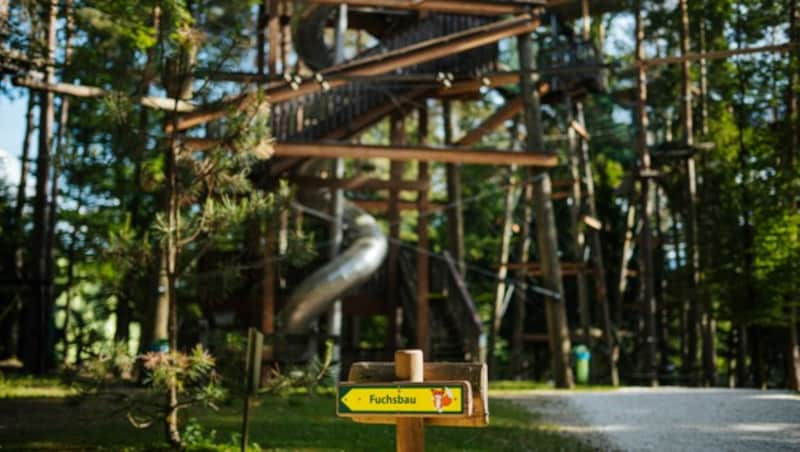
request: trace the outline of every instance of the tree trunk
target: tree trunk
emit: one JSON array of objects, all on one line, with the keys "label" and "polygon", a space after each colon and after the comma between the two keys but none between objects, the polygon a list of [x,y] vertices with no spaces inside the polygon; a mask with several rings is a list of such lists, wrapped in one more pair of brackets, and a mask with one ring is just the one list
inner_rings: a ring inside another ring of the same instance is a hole
[{"label": "tree trunk", "polygon": [[170,380],[167,395],[167,405],[169,408],[165,421],[165,431],[169,444],[176,448],[180,447],[182,442],[179,427],[178,411],[177,383],[174,375]]},{"label": "tree trunk", "polygon": [[[34,207],[34,225],[32,237],[33,263],[31,286],[31,299],[28,303],[25,319],[26,341],[22,358],[28,372],[41,373],[49,369],[53,363],[53,324],[52,287],[47,275],[49,253],[47,243],[49,221],[48,190],[50,171],[50,151],[54,114],[52,93],[43,90],[40,95],[39,141],[38,146],[36,192]],[[46,22],[45,37],[45,61],[53,61],[56,39],[56,4],[51,2],[44,6],[44,18]],[[48,66],[44,72],[44,82],[52,83],[54,75],[53,66]]]},{"label": "tree trunk", "polygon": [[[551,183],[549,174],[545,169],[531,175],[535,178],[531,182],[536,212],[537,240],[539,260],[543,275],[544,286],[552,293],[546,297],[545,302],[553,375],[557,388],[570,388],[574,386],[572,373],[569,363],[569,355],[571,347],[558,252],[557,232],[552,202]],[[528,33],[518,36],[518,42],[522,92],[527,133],[527,149],[541,151],[545,149],[540,114],[540,106],[538,92],[534,89],[532,77],[535,71],[532,38]],[[530,205],[526,201],[526,208]]]},{"label": "tree trunk", "polygon": [[640,160],[639,164],[642,192],[641,200],[642,224],[640,257],[643,265],[640,269],[639,275],[642,289],[641,294],[645,324],[645,350],[644,359],[646,384],[657,387],[658,381],[658,366],[656,344],[656,328],[655,321],[656,305],[654,295],[654,283],[652,245],[650,218],[651,211],[650,194],[650,181],[648,173],[650,169],[650,157],[647,141],[647,82],[646,67],[642,64],[645,58],[644,41],[644,29],[642,13],[641,0],[636,1],[636,56],[638,65],[637,90],[637,113],[636,117],[637,133],[636,145]]},{"label": "tree trunk", "polygon": [[743,324],[737,324],[736,329],[736,345],[737,349],[736,354],[736,387],[744,387],[748,384],[749,376],[747,361],[748,338],[747,327]]},{"label": "tree trunk", "polygon": [[[52,164],[52,178],[50,190],[50,200],[48,217],[49,223],[47,230],[46,244],[47,252],[46,280],[50,282],[51,288],[51,297],[54,303],[57,296],[54,292],[53,283],[55,276],[55,258],[54,253],[55,247],[58,204],[59,182],[61,163],[66,147],[66,133],[69,127],[68,123],[69,117],[69,96],[61,96],[58,113],[58,132],[56,136],[55,146]],[[72,0],[66,0],[64,4],[64,13],[66,25],[65,30],[65,50],[64,65],[68,68],[71,60],[72,50],[72,36],[74,24],[72,13]]]},{"label": "tree trunk", "polygon": [[749,333],[751,349],[751,373],[753,377],[753,387],[757,389],[766,389],[768,383],[767,379],[765,355],[765,328],[757,325],[752,325],[749,329]]},{"label": "tree trunk", "polygon": [[789,309],[789,323],[787,329],[787,337],[788,339],[786,357],[787,377],[787,388],[794,391],[800,391],[800,347],[798,344],[797,317],[797,308],[792,305]]},{"label": "tree trunk", "polygon": [[[25,131],[22,146],[20,161],[20,176],[16,194],[16,201],[13,214],[15,248],[13,257],[14,263],[14,276],[16,284],[14,288],[14,297],[12,301],[17,306],[10,308],[15,311],[8,316],[6,321],[1,325],[5,332],[3,337],[6,352],[12,356],[16,350],[22,356],[22,351],[17,348],[24,344],[19,342],[19,335],[23,333],[21,327],[26,318],[20,318],[18,310],[26,298],[25,293],[29,284],[25,270],[25,251],[27,242],[25,238],[24,210],[27,197],[26,191],[28,176],[30,169],[30,144],[33,138],[35,125],[34,124],[33,112],[35,105],[35,97],[32,91],[29,91],[25,120]],[[30,330],[25,333],[31,335]]]}]

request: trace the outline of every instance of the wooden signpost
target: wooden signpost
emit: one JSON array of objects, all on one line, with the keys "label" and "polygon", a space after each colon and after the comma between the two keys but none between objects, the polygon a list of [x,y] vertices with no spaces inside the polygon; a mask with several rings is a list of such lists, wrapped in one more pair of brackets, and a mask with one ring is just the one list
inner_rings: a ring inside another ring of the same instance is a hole
[{"label": "wooden signpost", "polygon": [[487,392],[488,388],[487,370],[485,365],[469,363],[424,363],[422,350],[402,350],[395,352],[395,362],[360,362],[352,365],[349,374],[349,380],[338,385],[337,416],[350,418],[357,422],[396,425],[397,452],[424,452],[424,425],[467,427],[486,427],[489,421]]},{"label": "wooden signpost", "polygon": [[248,339],[246,355],[245,372],[245,386],[244,407],[241,438],[240,439],[240,450],[244,452],[247,446],[249,430],[249,411],[251,403],[251,397],[257,394],[260,382],[261,367],[263,350],[263,333],[251,327],[248,331]]}]

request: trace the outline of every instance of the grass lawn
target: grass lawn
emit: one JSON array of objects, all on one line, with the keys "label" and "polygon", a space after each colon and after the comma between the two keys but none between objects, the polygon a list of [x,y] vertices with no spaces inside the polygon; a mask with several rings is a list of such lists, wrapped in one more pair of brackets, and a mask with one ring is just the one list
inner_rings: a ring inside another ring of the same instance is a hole
[{"label": "grass lawn", "polygon": [[[109,399],[93,398],[77,404],[64,396],[63,389],[54,384],[44,396],[22,396],[28,389],[15,385],[0,386],[0,450],[62,449],[149,450],[164,448],[161,425],[154,425],[145,431],[133,428]],[[286,397],[262,396],[251,410],[250,444],[258,444],[264,450],[339,450],[394,451],[394,427],[358,424],[335,416],[334,396],[330,394],[311,396],[298,394]],[[526,450],[577,451],[590,449],[575,439],[566,436],[539,422],[536,416],[507,401],[491,400],[491,426],[480,429],[426,427],[426,444],[429,451],[522,451]],[[202,439],[192,450],[237,450],[235,437],[240,430],[242,401],[233,400],[217,412],[191,409],[184,417],[197,419],[194,436]],[[37,384],[39,390],[48,385]],[[61,390],[62,397],[54,396]]]}]

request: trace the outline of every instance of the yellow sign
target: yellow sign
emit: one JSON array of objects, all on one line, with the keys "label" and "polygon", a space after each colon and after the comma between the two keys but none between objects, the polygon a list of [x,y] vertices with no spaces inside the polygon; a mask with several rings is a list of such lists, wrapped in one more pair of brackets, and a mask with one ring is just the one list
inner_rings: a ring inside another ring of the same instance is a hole
[{"label": "yellow sign", "polygon": [[406,382],[371,384],[355,384],[341,383],[338,388],[337,415],[344,416],[381,415],[426,417],[439,416],[469,416],[471,412],[471,391],[469,383],[465,381],[451,381],[447,382],[435,382],[413,383]]}]

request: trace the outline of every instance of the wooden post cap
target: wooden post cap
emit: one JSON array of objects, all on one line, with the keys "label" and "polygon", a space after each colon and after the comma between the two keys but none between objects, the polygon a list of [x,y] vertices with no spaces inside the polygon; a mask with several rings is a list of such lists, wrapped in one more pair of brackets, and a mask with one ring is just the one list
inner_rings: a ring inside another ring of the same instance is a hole
[{"label": "wooden post cap", "polygon": [[410,350],[399,350],[395,352],[395,375],[398,380],[405,380],[415,382],[423,382],[424,365],[423,352],[418,349],[412,349]]}]

